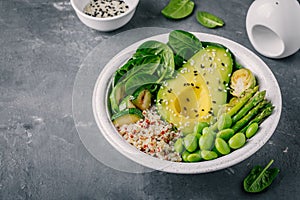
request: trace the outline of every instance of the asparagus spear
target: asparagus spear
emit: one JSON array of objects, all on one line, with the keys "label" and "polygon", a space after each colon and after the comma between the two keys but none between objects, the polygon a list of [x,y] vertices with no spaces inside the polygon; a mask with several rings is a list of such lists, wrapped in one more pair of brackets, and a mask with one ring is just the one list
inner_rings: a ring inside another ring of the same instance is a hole
[{"label": "asparagus spear", "polygon": [[260,91],[262,92],[257,92],[243,107],[239,110],[237,114],[235,114],[232,118],[232,123],[236,123],[239,120],[244,116],[245,116],[248,111],[249,111],[255,106],[262,101],[263,101],[266,93],[266,91]]},{"label": "asparagus spear", "polygon": [[268,104],[271,104],[267,101],[265,100],[261,102],[257,105],[251,110],[241,119],[234,124],[231,129],[233,129],[235,133],[236,132],[240,129],[246,124],[256,115],[257,115],[261,108],[262,108]]},{"label": "asparagus spear", "polygon": [[254,94],[258,91],[258,86],[257,86],[252,89],[252,90],[245,94],[246,95],[242,97],[236,105],[231,108],[228,112],[229,115],[232,116],[236,114],[247,102],[253,95]]},{"label": "asparagus spear", "polygon": [[271,105],[267,105],[263,110],[262,112],[261,112],[253,119],[239,132],[241,132],[245,133],[248,128],[251,124],[257,122],[255,123],[261,124],[267,117],[271,115],[275,107]]},{"label": "asparagus spear", "polygon": [[[257,86],[255,87],[247,93],[239,100],[237,104],[236,104],[228,111],[227,112],[231,117],[237,113],[248,101],[253,95],[254,94],[258,91],[259,87]],[[213,124],[209,127],[214,131],[216,131],[218,127],[216,126],[218,126],[218,122],[217,122]]]}]

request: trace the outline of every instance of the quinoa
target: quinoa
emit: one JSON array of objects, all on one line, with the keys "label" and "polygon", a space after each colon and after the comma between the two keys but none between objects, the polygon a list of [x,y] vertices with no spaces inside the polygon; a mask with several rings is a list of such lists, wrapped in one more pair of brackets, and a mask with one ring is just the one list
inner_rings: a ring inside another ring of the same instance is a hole
[{"label": "quinoa", "polygon": [[123,14],[121,13],[125,13],[129,8],[129,7],[124,1],[120,0],[91,0],[91,2],[85,6],[85,7],[83,11],[86,14],[90,16],[101,18],[105,18],[117,16]]},{"label": "quinoa", "polygon": [[144,118],[135,123],[126,125],[122,125],[121,127],[117,127],[118,132],[123,136],[125,140],[138,149],[143,152],[154,157],[164,160],[178,162],[182,161],[180,154],[174,150],[174,144],[177,139],[181,137],[181,132],[173,130],[173,125],[167,122],[162,120],[159,114],[158,114],[155,106],[153,106],[149,109],[143,111]]}]

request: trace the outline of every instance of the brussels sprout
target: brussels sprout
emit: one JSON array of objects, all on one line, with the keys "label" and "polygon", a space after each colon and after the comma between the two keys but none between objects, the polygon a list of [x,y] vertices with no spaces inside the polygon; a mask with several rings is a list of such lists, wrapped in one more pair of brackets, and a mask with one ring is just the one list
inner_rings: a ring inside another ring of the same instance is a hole
[{"label": "brussels sprout", "polygon": [[248,69],[244,68],[237,70],[232,74],[231,78],[231,82],[230,86],[232,90],[231,93],[233,96],[240,97],[249,89],[251,89],[255,87],[256,83],[256,81],[255,77],[252,72]]}]

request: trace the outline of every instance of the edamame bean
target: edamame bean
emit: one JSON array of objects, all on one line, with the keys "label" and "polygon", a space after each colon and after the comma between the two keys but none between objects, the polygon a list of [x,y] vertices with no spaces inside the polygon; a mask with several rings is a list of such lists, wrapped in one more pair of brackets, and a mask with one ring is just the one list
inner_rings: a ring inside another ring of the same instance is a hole
[{"label": "edamame bean", "polygon": [[191,152],[195,151],[198,147],[198,140],[195,134],[189,134],[185,136],[183,141],[185,149],[190,152]]},{"label": "edamame bean", "polygon": [[184,162],[188,162],[187,157],[191,154],[187,151],[184,151],[181,155],[182,159]]},{"label": "edamame bean", "polygon": [[230,148],[226,141],[221,138],[216,138],[215,142],[215,146],[218,152],[222,154],[222,155],[226,155],[230,153]]},{"label": "edamame bean", "polygon": [[210,160],[214,159],[218,157],[217,153],[213,151],[203,150],[201,152],[201,157],[205,160]]},{"label": "edamame bean", "polygon": [[209,132],[204,132],[202,136],[200,137],[199,142],[199,146],[201,150],[211,150],[213,148],[215,137],[213,133],[208,131]]},{"label": "edamame bean", "polygon": [[232,120],[229,114],[227,113],[223,113],[218,120],[218,130],[222,130],[228,128],[230,128],[232,124]]},{"label": "edamame bean", "polygon": [[254,122],[256,123],[253,123],[247,128],[246,133],[246,137],[249,138],[250,138],[255,135],[258,130],[259,126],[258,127],[258,123]]},{"label": "edamame bean", "polygon": [[199,133],[194,133],[199,141],[199,138],[200,140],[201,134]]},{"label": "edamame bean", "polygon": [[234,130],[229,128],[228,129],[224,129],[222,130],[217,133],[217,137],[224,139],[226,141],[228,141],[234,134]]},{"label": "edamame bean", "polygon": [[181,153],[185,150],[183,143],[183,139],[182,138],[178,138],[180,139],[177,139],[174,145],[174,148],[176,152]]},{"label": "edamame bean", "polygon": [[187,156],[187,161],[190,162],[197,162],[201,161],[202,157],[201,159],[201,155],[200,151],[196,151],[195,153],[192,153]]},{"label": "edamame bean", "polygon": [[194,132],[196,133],[200,133],[201,134],[203,129],[206,127],[207,127],[210,125],[206,122],[199,122],[194,128]]},{"label": "edamame bean", "polygon": [[240,132],[238,133],[237,133],[229,139],[228,143],[230,148],[235,149],[241,148],[245,143],[246,142],[246,138],[244,134]]}]

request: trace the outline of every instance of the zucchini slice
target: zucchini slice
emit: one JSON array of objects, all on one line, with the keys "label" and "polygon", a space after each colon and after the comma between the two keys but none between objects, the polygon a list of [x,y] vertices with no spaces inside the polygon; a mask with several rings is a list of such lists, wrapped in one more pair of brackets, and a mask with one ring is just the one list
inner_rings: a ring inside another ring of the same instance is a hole
[{"label": "zucchini slice", "polygon": [[124,110],[123,110],[117,113],[112,116],[112,120],[113,124],[117,127],[119,127],[126,124],[131,124],[137,122],[139,120],[144,118],[143,114],[142,113],[139,109],[135,108],[129,108]]}]

